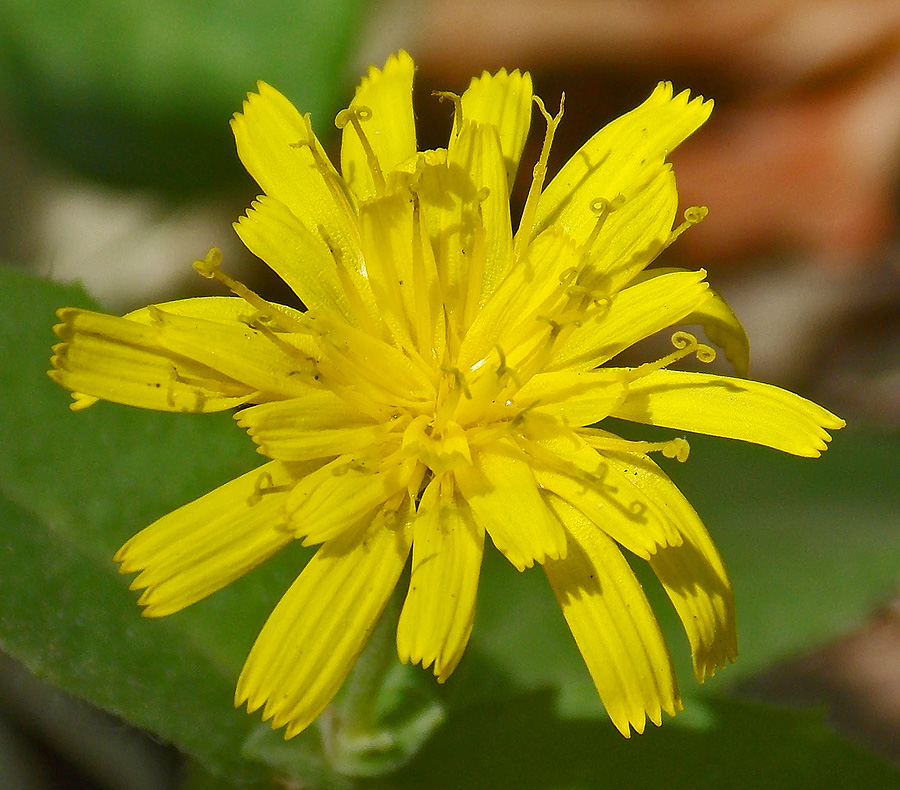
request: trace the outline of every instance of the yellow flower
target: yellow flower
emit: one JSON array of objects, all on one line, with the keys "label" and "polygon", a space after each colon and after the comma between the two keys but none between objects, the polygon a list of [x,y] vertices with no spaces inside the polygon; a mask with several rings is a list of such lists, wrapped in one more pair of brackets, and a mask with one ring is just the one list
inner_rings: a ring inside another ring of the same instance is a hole
[{"label": "yellow flower", "polygon": [[[456,107],[448,148],[417,152],[411,95],[414,63],[403,51],[366,76],[336,123],[342,131],[341,174],[330,164],[306,117],[264,82],[232,121],[240,158],[265,193],[234,226],[242,241],[290,286],[306,310],[269,303],[223,273],[215,250],[196,268],[224,283],[235,296],[189,299],[144,308],[122,318],[76,309],[61,309],[51,377],[74,392],[76,410],[100,399],[165,411],[208,412],[238,407],[236,419],[271,461],[151,524],[116,554],[123,573],[135,572],[145,616],[175,613],[230,583],[293,540],[322,545],[267,619],[238,681],[236,700],[293,736],[308,726],[331,701],[356,660],[412,554],[410,583],[397,628],[398,655],[447,679],[463,655],[471,631],[485,534],[518,570],[542,565],[613,723],[625,735],[682,707],[670,658],[654,615],[620,548],[648,561],[685,624],[698,681],[737,656],[732,589],[722,562],[697,514],[648,454],[686,459],[688,446],[681,437],[660,443],[625,441],[594,425],[608,417],[744,440],[803,456],[818,456],[843,421],[813,403],[775,387],[738,378],[673,370],[670,366],[689,354],[709,362],[715,352],[685,332],[675,332],[673,353],[638,367],[604,366],[637,341],[678,323],[701,324],[743,375],[749,360],[745,334],[726,304],[696,271],[646,267],[684,230],[704,217],[705,208],[690,208],[674,230],[678,193],[666,155],[707,120],[712,104],[660,84],[643,104],[595,134],[544,189],[550,145],[563,111],[551,118],[525,73],[502,71],[475,79],[461,97],[442,93]],[[535,106],[547,124],[543,145],[516,233],[510,219],[509,196]]]}]

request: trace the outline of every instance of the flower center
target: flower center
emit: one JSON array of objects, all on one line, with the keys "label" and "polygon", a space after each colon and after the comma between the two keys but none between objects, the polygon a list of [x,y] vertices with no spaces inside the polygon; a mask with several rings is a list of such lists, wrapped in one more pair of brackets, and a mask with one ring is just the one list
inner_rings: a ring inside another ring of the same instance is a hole
[{"label": "flower center", "polygon": [[430,469],[435,476],[462,465],[471,465],[472,458],[466,431],[454,421],[448,421],[441,429],[436,429],[433,421],[426,415],[419,415],[404,431],[402,442],[402,451],[408,456],[413,456]]}]

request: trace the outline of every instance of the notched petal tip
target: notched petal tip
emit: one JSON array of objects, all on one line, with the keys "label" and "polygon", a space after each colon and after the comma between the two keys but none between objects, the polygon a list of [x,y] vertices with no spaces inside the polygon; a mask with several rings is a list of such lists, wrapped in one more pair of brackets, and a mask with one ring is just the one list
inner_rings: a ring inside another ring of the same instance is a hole
[{"label": "notched petal tip", "polygon": [[410,54],[404,49],[400,49],[396,53],[392,53],[387,59],[383,68],[379,69],[374,66],[369,66],[369,77],[371,78],[373,71],[379,74],[389,74],[395,71],[415,70],[416,66],[414,61]]},{"label": "notched petal tip", "polygon": [[256,84],[257,90],[255,94],[252,92],[248,93],[248,99],[257,96],[264,98],[273,98],[284,99],[283,94],[270,84],[263,80],[258,80]]},{"label": "notched petal tip", "polygon": [[56,310],[55,315],[62,321],[67,323],[76,315],[82,311],[81,308],[69,307],[64,307]]},{"label": "notched petal tip", "polygon": [[64,342],[70,341],[75,333],[74,321],[78,313],[77,309],[69,308],[65,308],[57,311],[56,315],[63,322],[52,326],[53,333]]},{"label": "notched petal tip", "polygon": [[82,393],[78,392],[71,392],[72,401],[69,405],[69,409],[74,412],[85,410],[99,402],[100,398]]},{"label": "notched petal tip", "polygon": [[693,656],[693,664],[694,676],[701,685],[708,678],[714,677],[717,671],[726,669],[730,664],[734,664],[737,660],[738,652],[735,635],[733,633],[719,641],[724,643],[711,646],[706,652]]}]

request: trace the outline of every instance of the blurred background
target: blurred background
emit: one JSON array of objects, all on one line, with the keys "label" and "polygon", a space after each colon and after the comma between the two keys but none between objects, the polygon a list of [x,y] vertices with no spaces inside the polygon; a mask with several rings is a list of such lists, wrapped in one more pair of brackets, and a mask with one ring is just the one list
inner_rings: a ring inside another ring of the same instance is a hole
[{"label": "blurred background", "polygon": [[[746,325],[753,349],[751,376],[787,387],[896,442],[900,422],[900,3],[896,0],[569,0],[406,0],[244,3],[239,0],[126,2],[122,0],[0,0],[0,262],[64,282],[80,281],[106,308],[118,312],[151,302],[208,292],[189,264],[214,245],[223,249],[228,267],[263,290],[277,287],[241,247],[229,226],[257,193],[235,155],[228,120],[258,78],[272,83],[312,117],[317,133],[334,148],[333,119],[368,63],[380,64],[396,48],[407,48],[419,64],[415,96],[422,148],[445,144],[450,110],[429,96],[434,89],[463,91],[472,75],[505,67],[532,71],[536,91],[553,108],[565,90],[565,118],[555,142],[550,169],[558,168],[597,128],[641,102],[661,78],[716,100],[710,122],[673,154],[683,206],[706,204],[711,215],[667,252],[666,265],[703,266]],[[0,788],[149,788],[173,786],[181,761],[171,749],[37,683],[12,660],[0,661]],[[881,605],[846,634],[742,680],[737,693],[770,701],[829,706],[833,725],[900,764],[900,607],[886,590]],[[536,160],[541,134],[534,134],[522,162]],[[83,740],[72,742],[69,722],[76,720]]]}]

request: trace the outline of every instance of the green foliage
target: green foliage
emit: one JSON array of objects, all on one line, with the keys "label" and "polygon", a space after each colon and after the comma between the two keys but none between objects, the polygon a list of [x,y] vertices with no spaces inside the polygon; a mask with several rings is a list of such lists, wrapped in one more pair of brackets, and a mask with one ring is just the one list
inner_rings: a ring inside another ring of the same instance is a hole
[{"label": "green foliage", "polygon": [[683,788],[687,790],[760,790],[818,790],[843,787],[896,788],[899,780],[895,770],[835,737],[822,724],[820,714],[802,714],[733,702],[711,702],[707,709],[709,725],[699,730],[667,725],[626,741],[605,722],[557,717],[551,692],[535,692],[472,708],[449,722],[412,764],[378,788],[398,790],[425,788],[432,790],[514,788],[518,790],[589,790]]},{"label": "green foliage", "polygon": [[[0,435],[6,438],[0,462],[0,646],[50,681],[171,741],[218,777],[210,779],[197,767],[194,786],[224,787],[221,778],[265,782],[274,775],[305,779],[317,787],[629,788],[810,787],[839,786],[896,787],[896,772],[829,733],[818,716],[695,696],[698,689],[687,667],[688,648],[663,600],[658,601],[678,661],[686,713],[627,742],[610,726],[540,570],[517,573],[492,551],[486,559],[473,643],[458,672],[441,688],[420,670],[401,670],[392,658],[378,704],[378,726],[402,751],[356,756],[351,774],[397,771],[382,779],[350,779],[329,756],[328,727],[314,728],[288,743],[230,703],[240,666],[266,616],[310,554],[292,546],[241,580],[176,616],[144,620],[110,557],[121,543],[152,520],[259,463],[251,443],[226,415],[156,414],[103,403],[77,414],[67,410],[68,395],[46,377],[56,307],[91,305],[82,291],[0,268]],[[707,522],[733,575],[737,592],[742,655],[737,664],[705,685],[720,695],[734,679],[845,628],[895,587],[900,552],[893,526],[900,504],[886,477],[900,459],[900,445],[893,439],[843,432],[823,459],[813,462],[715,440],[694,440],[690,462],[669,468]],[[421,750],[419,741],[437,726],[436,732]]]},{"label": "green foliage", "polygon": [[264,4],[233,0],[210,2],[91,0],[0,0],[0,83],[27,138],[70,167],[100,180],[165,188],[181,194],[195,190],[212,190],[242,177],[225,121],[239,108],[242,97],[261,78],[278,88],[312,116],[317,127],[328,133],[334,108],[357,75],[346,73],[347,54],[365,16],[362,0],[273,0]]}]

